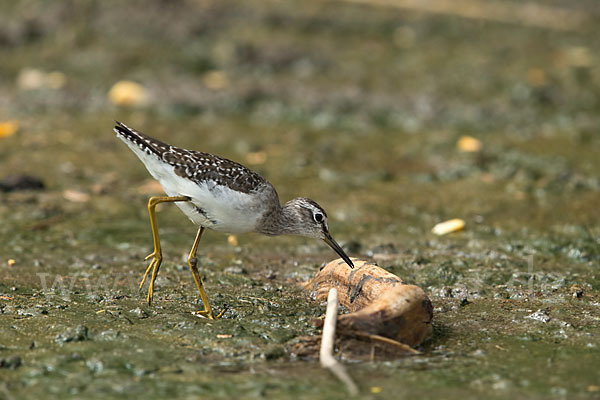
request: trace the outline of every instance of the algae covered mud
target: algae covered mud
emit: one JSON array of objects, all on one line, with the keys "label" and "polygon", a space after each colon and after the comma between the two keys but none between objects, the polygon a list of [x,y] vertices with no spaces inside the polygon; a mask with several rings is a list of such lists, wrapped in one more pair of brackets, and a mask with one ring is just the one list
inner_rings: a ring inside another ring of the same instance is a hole
[{"label": "algae covered mud", "polygon": [[[323,244],[295,237],[225,236],[208,231],[200,245],[198,266],[214,308],[228,310],[220,321],[204,321],[191,314],[201,308],[186,260],[195,228],[175,207],[163,206],[157,213],[164,258],[151,308],[137,287],[147,265],[142,259],[152,250],[146,203],[159,189],[111,132],[113,119],[123,120],[176,146],[219,154],[245,164],[271,181],[284,201],[301,194],[316,199],[329,213],[330,231],[350,256],[371,261],[426,291],[434,307],[433,335],[416,356],[383,362],[360,361],[347,365],[364,398],[592,398],[600,396],[599,355],[600,169],[600,38],[596,33],[599,19],[595,2],[529,2],[538,12],[533,20],[516,2],[469,2],[469,12],[441,7],[419,8],[404,1],[402,9],[377,3],[317,2],[79,2],[0,2],[0,326],[0,398],[197,398],[347,398],[344,387],[313,361],[294,358],[289,350],[300,337],[321,333],[312,321],[324,313],[324,303],[310,299],[300,286],[333,256]],[[440,236],[430,233],[437,223],[455,218],[465,221],[464,230]]]}]

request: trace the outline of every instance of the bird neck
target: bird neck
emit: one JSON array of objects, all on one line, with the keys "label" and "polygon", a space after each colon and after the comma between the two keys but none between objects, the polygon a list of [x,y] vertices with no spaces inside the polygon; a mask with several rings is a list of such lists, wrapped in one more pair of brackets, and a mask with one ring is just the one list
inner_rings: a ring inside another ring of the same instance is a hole
[{"label": "bird neck", "polygon": [[301,233],[301,226],[298,212],[291,202],[287,202],[282,206],[275,207],[267,214],[263,218],[259,232],[263,234],[274,236],[277,235],[292,235]]}]

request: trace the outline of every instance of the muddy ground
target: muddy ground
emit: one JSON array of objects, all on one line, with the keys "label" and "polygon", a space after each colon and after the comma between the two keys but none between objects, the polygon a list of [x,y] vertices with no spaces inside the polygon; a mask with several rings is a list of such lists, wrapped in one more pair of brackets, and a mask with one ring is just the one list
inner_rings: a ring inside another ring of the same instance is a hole
[{"label": "muddy ground", "polygon": [[[297,359],[289,350],[300,335],[319,334],[312,322],[325,308],[297,286],[336,255],[321,242],[297,237],[227,236],[209,231],[201,241],[199,266],[214,308],[228,310],[220,321],[204,321],[191,314],[201,308],[185,259],[196,229],[174,206],[161,207],[158,217],[165,259],[159,276],[153,306],[145,305],[145,291],[137,289],[152,242],[146,206],[148,196],[161,193],[137,158],[111,132],[114,118],[180,147],[212,152],[240,161],[269,178],[284,201],[301,194],[317,200],[329,213],[331,232],[350,255],[372,261],[427,291],[434,304],[434,337],[420,347],[421,355],[383,362],[346,362],[364,398],[598,398],[600,394],[600,207],[600,59],[599,10],[596,2],[496,2],[497,10],[475,0],[450,9],[421,8],[409,1],[397,8],[375,3],[320,2],[134,1],[42,2],[0,2],[0,301],[0,398],[347,398],[344,387],[313,360]],[[115,82],[133,80],[144,88],[126,104],[107,95]],[[461,217],[467,224],[463,231],[439,237],[430,232],[436,222]],[[483,144],[478,152],[459,152],[457,141],[466,134]],[[24,174],[40,181],[19,181]],[[540,7],[528,15],[526,5]]]}]

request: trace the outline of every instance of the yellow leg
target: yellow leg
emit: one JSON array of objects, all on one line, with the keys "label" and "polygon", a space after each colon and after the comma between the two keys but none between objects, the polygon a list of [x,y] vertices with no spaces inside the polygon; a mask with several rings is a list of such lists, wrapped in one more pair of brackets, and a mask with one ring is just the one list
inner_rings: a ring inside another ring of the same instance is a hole
[{"label": "yellow leg", "polygon": [[205,228],[204,227],[200,227],[197,233],[195,240],[191,249],[187,260],[191,271],[200,294],[200,296],[204,306],[204,310],[198,311],[194,314],[202,316],[209,319],[218,319],[224,314],[225,310],[222,310],[218,315],[214,315],[207,295],[203,287],[203,285],[198,273],[197,266],[197,260],[196,255],[200,240]]},{"label": "yellow leg", "polygon": [[154,244],[154,251],[144,259],[147,260],[152,258],[152,260],[144,274],[144,275],[139,287],[142,288],[145,281],[150,272],[152,272],[147,298],[147,302],[150,306],[153,297],[154,285],[162,260],[162,256],[155,213],[155,208],[157,204],[165,202],[190,201],[190,197],[183,196],[173,197],[162,196],[158,197],[150,197],[148,204],[148,209],[150,217],[152,231]]}]

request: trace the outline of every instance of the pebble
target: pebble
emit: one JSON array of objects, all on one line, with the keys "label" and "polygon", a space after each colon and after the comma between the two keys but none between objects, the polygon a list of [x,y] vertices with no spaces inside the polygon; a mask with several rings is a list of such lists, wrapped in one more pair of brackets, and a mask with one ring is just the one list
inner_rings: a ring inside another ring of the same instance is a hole
[{"label": "pebble", "polygon": [[546,310],[545,310],[540,309],[535,312],[525,317],[526,318],[534,320],[545,323],[550,322],[551,318]]},{"label": "pebble", "polygon": [[56,335],[54,341],[59,344],[63,344],[69,342],[85,341],[90,339],[88,332],[88,327],[81,325],[73,329],[70,329],[60,334]]},{"label": "pebble", "polygon": [[246,274],[247,272],[246,270],[239,266],[231,266],[224,269],[224,272],[234,274]]},{"label": "pebble", "polygon": [[1,180],[0,181],[0,192],[7,192],[29,190],[41,190],[45,188],[45,186],[42,180],[34,176],[28,175],[10,175]]},{"label": "pebble", "polygon": [[11,357],[1,358],[0,361],[0,368],[5,368],[13,370],[21,366],[22,364],[22,359],[18,356],[9,356]]}]

